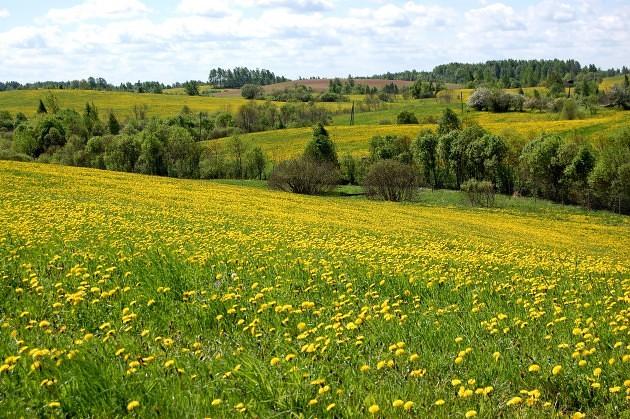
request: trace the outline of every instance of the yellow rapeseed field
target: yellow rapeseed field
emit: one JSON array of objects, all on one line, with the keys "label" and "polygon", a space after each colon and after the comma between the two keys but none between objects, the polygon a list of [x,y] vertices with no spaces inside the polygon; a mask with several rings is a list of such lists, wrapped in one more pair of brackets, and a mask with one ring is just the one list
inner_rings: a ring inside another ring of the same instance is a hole
[{"label": "yellow rapeseed field", "polygon": [[630,222],[627,217],[549,208],[536,212],[440,207],[327,197],[306,197],[248,187],[37,164],[0,161],[0,416],[49,417],[116,417],[135,414],[140,417],[500,417],[628,417],[630,403]]}]

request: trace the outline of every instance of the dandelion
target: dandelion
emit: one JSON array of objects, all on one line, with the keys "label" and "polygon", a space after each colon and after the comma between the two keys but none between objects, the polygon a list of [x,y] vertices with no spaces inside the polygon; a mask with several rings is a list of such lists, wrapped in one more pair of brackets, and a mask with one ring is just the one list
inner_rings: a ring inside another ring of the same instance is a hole
[{"label": "dandelion", "polygon": [[136,400],[132,400],[134,401],[129,402],[127,406],[127,411],[130,412],[139,407],[140,406],[140,402]]},{"label": "dandelion", "polygon": [[53,401],[51,402],[50,402],[46,405],[50,408],[59,408],[61,405],[61,403],[57,401]]},{"label": "dandelion", "polygon": [[445,404],[445,401],[443,399],[440,399],[436,400],[434,404],[437,406],[441,406]]},{"label": "dandelion", "polygon": [[270,365],[274,366],[278,365],[281,361],[280,358],[276,357],[275,357],[270,360]]},{"label": "dandelion", "polygon": [[559,374],[562,370],[562,366],[560,365],[555,365],[552,370],[552,374],[555,376]]},{"label": "dandelion", "polygon": [[470,410],[465,413],[465,418],[471,418],[477,416],[477,411],[475,410]]},{"label": "dandelion", "polygon": [[211,405],[215,407],[220,405],[222,403],[222,399],[216,398],[218,399],[213,399],[211,403]]},{"label": "dandelion", "polygon": [[540,371],[541,367],[540,366],[536,364],[533,364],[529,366],[528,371],[532,373],[536,373]]},{"label": "dandelion", "polygon": [[400,407],[404,405],[404,401],[399,399],[396,399],[392,404],[393,407],[396,408]]},{"label": "dandelion", "polygon": [[514,397],[507,402],[507,406],[511,406],[520,404],[521,403],[523,399],[521,397],[515,396],[517,397]]},{"label": "dandelion", "polygon": [[369,413],[374,414],[372,415],[376,414],[380,411],[380,407],[376,404],[372,404],[368,409]]},{"label": "dandelion", "polygon": [[409,411],[414,407],[414,402],[412,401],[406,401],[403,406],[404,410]]}]

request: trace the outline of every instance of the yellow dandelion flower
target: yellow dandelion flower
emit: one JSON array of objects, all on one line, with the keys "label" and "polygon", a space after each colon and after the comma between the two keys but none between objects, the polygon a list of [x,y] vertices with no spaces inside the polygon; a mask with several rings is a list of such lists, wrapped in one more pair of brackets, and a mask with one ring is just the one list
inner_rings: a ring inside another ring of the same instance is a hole
[{"label": "yellow dandelion flower", "polygon": [[140,406],[140,402],[136,400],[132,400],[134,401],[129,402],[127,406],[127,411],[131,412],[132,411]]},{"label": "yellow dandelion flower", "polygon": [[376,404],[372,404],[368,409],[369,413],[374,414],[378,413],[380,411],[380,407]]}]

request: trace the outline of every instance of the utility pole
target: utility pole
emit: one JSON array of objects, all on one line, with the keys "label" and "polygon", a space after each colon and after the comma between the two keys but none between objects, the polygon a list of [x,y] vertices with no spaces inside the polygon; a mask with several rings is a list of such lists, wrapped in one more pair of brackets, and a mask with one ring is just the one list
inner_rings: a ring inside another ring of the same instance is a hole
[{"label": "utility pole", "polygon": [[460,95],[461,109],[462,117],[464,113],[464,108],[463,95],[463,91],[460,91]]},{"label": "utility pole", "polygon": [[352,104],[351,113],[350,121],[350,125],[353,126],[355,122],[355,103],[353,100]]}]

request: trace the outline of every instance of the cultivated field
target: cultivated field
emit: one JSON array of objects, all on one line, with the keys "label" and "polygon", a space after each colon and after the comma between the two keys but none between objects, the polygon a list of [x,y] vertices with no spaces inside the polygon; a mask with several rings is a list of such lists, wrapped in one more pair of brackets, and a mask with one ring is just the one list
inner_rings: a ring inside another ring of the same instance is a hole
[{"label": "cultivated field", "polygon": [[179,180],[48,165],[0,162],[0,412],[15,417],[116,417],[130,413],[142,417],[224,417],[238,415],[256,417],[473,417],[548,417],[583,413],[591,417],[628,417],[630,390],[630,263],[628,218],[553,206],[533,212],[396,204],[329,197],[307,197],[219,183]]}]

